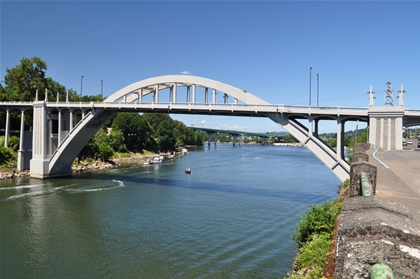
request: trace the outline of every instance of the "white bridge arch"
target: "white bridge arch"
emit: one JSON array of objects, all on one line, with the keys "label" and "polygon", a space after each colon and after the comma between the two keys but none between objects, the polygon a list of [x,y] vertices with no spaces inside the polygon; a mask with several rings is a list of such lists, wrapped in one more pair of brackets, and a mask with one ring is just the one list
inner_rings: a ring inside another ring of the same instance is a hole
[{"label": "white bridge arch", "polygon": [[[223,92],[225,103],[227,103],[227,96],[230,96],[234,98],[234,103],[238,103],[238,100],[243,102],[245,104],[266,105],[270,105],[269,103],[246,91],[221,82],[201,77],[186,75],[169,75],[165,76],[162,76],[150,78],[136,82],[127,86],[116,92],[103,101],[106,102],[115,102],[119,101],[128,102],[137,102],[141,103],[144,96],[151,94],[153,94],[153,103],[159,103],[159,93],[161,90],[170,89],[170,91],[168,103],[177,103],[177,87],[187,87],[186,103],[196,103],[196,91],[197,87],[201,87],[205,89],[205,94],[212,94],[212,99],[211,101],[205,96],[207,103],[215,103],[215,94],[218,92]],[[212,90],[212,92],[208,92],[208,88]]]}]

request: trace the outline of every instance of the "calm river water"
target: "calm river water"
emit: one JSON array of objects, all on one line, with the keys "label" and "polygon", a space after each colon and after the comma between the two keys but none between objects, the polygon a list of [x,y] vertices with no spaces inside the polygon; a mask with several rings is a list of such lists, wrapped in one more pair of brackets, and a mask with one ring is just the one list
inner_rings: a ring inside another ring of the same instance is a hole
[{"label": "calm river water", "polygon": [[[221,144],[217,146],[190,149],[190,154],[159,165],[129,165],[103,171],[92,172],[63,179],[40,180],[25,178],[0,182],[0,278],[276,278],[280,278],[289,272],[296,252],[296,246],[290,237],[303,214],[312,203],[320,203],[337,196],[339,181],[307,148],[252,145],[236,146]],[[185,168],[192,168],[192,174],[185,174]]]}]

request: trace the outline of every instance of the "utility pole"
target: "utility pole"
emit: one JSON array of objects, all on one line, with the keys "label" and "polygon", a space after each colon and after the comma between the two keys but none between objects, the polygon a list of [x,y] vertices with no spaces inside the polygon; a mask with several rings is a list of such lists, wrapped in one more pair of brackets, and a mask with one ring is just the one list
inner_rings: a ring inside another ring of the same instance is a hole
[{"label": "utility pole", "polygon": [[311,77],[312,73],[311,75],[312,71],[312,67],[310,67],[310,72],[309,87],[309,106],[311,106]]}]

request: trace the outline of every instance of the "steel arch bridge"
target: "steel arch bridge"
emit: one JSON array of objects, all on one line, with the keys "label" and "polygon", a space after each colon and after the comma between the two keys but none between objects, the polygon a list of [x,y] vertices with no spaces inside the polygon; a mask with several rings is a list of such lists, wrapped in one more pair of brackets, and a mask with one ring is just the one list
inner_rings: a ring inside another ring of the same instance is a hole
[{"label": "steel arch bridge", "polygon": [[[8,112],[14,109],[21,111],[23,116],[25,110],[33,109],[34,128],[33,135],[32,158],[30,162],[31,177],[43,178],[69,175],[71,171],[71,164],[85,145],[103,125],[120,111],[167,113],[261,117],[267,117],[281,126],[298,140],[304,144],[342,181],[348,178],[350,169],[344,157],[344,125],[346,121],[355,120],[368,121],[371,113],[371,108],[317,107],[273,105],[246,91],[221,82],[201,77],[185,75],[169,75],[150,78],[133,83],[117,91],[102,102],[79,103],[69,102],[50,102],[46,100],[29,103],[14,102],[0,103],[0,107],[4,108]],[[318,137],[318,123],[322,120],[337,120],[337,151],[333,150]],[[411,113],[413,117],[404,117],[417,123],[420,118],[420,111],[407,111],[398,108],[390,113],[400,118]],[[73,127],[73,112],[78,110],[83,111],[83,118]],[[302,119],[309,121],[307,127],[301,123]],[[382,110],[375,109],[374,113],[382,115]],[[55,119],[57,125],[54,129],[52,122]],[[398,140],[393,144],[398,147]],[[6,135],[8,130],[6,121]],[[184,96],[184,101],[179,100]]]}]

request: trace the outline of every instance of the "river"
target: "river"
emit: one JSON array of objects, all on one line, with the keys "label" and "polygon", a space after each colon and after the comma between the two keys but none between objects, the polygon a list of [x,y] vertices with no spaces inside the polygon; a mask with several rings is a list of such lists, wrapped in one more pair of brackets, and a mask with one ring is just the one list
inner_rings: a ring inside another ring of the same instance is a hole
[{"label": "river", "polygon": [[[190,153],[167,163],[146,166],[138,164],[125,165],[117,168],[90,172],[68,178],[41,180],[26,178],[0,181],[0,278],[223,278],[281,278],[291,270],[296,251],[296,244],[290,239],[300,218],[312,203],[322,203],[337,196],[339,181],[307,148],[252,145],[232,146],[225,143],[215,146],[190,149]],[[191,168],[193,174],[185,174],[185,168]]]}]

